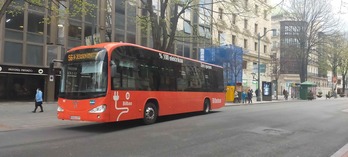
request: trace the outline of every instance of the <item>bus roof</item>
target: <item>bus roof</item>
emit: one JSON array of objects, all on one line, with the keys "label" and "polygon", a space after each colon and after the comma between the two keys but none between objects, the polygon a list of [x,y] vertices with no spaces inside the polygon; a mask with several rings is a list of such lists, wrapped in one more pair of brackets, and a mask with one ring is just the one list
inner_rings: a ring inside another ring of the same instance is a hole
[{"label": "bus roof", "polygon": [[196,62],[202,63],[213,66],[222,68],[222,66],[217,65],[205,62],[182,56],[181,56],[174,54],[158,50],[151,48],[146,47],[139,45],[130,43],[118,42],[106,42],[102,43],[93,45],[81,46],[75,47],[67,51],[70,52],[82,49],[91,48],[106,48],[106,49],[110,48],[114,48],[122,46],[131,46],[136,47],[153,51],[160,53],[166,54],[181,58],[186,60],[190,60]]}]

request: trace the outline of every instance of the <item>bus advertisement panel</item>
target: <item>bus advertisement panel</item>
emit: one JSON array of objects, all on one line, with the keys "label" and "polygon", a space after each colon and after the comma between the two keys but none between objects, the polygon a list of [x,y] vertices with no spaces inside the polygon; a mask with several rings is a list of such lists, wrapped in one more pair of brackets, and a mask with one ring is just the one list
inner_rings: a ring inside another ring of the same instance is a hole
[{"label": "bus advertisement panel", "polygon": [[207,113],[211,110],[220,108],[225,105],[225,96],[223,80],[223,71],[222,67],[171,54],[129,43],[104,43],[96,45],[76,47],[70,50],[66,55],[63,61],[62,66],[61,84],[58,104],[57,115],[59,119],[66,120],[74,120],[104,122],[110,122],[137,119],[143,119],[144,123],[149,124],[154,123],[159,116],[201,111]]}]

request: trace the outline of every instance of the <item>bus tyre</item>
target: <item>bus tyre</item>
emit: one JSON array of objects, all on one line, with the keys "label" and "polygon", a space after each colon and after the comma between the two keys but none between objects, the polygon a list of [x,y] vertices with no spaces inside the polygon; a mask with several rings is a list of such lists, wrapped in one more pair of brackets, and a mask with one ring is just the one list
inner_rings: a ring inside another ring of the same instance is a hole
[{"label": "bus tyre", "polygon": [[155,123],[158,115],[158,112],[156,107],[154,103],[150,102],[146,104],[144,110],[144,119],[143,117],[144,124],[151,124]]},{"label": "bus tyre", "polygon": [[204,102],[204,110],[203,111],[205,114],[210,112],[210,101],[207,99],[205,99]]}]

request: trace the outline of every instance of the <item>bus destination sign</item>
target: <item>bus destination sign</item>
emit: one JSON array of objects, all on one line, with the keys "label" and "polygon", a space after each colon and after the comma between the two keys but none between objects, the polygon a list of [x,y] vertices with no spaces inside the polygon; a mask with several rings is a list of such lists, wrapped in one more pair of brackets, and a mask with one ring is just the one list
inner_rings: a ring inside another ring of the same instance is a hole
[{"label": "bus destination sign", "polygon": [[90,53],[70,54],[68,56],[68,62],[76,61],[89,60],[95,60],[96,56],[97,56],[98,52],[90,52]]}]

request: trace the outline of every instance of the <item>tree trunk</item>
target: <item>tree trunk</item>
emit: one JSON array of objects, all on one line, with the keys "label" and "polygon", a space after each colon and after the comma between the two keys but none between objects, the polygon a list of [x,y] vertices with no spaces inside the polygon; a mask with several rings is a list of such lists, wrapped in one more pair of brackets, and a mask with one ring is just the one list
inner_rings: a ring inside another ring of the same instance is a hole
[{"label": "tree trunk", "polygon": [[6,12],[6,11],[10,5],[13,0],[6,0],[0,10],[0,24],[1,22],[1,21]]},{"label": "tree trunk", "polygon": [[346,81],[346,75],[342,74],[342,78],[343,86],[342,84],[343,89],[342,87],[343,91],[343,94],[345,94],[345,89],[346,83],[345,79]]}]

